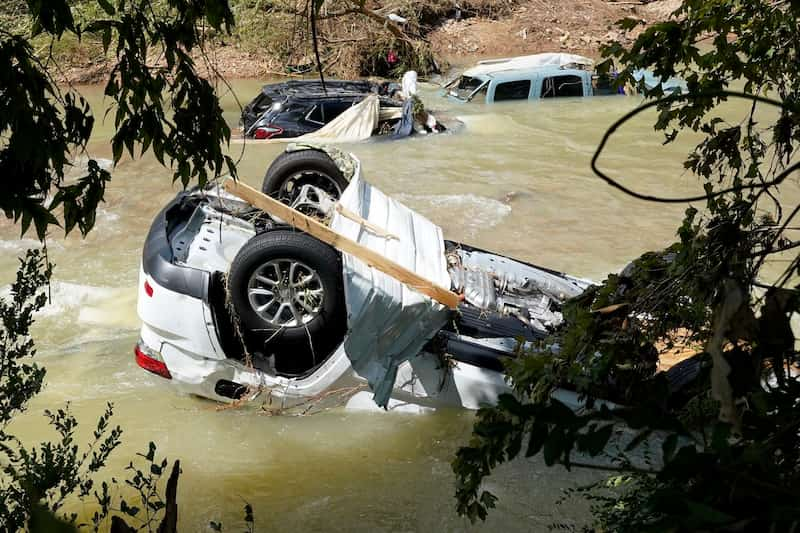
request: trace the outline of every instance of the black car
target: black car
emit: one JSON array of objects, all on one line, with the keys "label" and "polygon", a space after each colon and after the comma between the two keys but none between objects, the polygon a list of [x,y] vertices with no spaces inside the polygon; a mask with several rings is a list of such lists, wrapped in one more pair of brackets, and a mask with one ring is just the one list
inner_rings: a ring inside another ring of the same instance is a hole
[{"label": "black car", "polygon": [[[361,101],[369,94],[387,95],[393,84],[362,81],[330,80],[325,82],[325,90],[319,80],[296,80],[287,82],[263,86],[261,93],[243,109],[241,123],[245,137],[264,139],[287,137],[295,137],[318,130],[353,105]],[[401,104],[386,97],[381,97],[381,106],[401,107]]]}]

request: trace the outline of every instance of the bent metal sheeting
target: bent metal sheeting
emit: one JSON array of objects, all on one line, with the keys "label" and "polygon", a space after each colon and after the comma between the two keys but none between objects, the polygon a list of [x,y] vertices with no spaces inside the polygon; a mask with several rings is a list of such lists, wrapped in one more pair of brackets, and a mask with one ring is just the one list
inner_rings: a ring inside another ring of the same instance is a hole
[{"label": "bent metal sheeting", "polygon": [[[345,349],[355,370],[369,382],[379,406],[385,407],[393,389],[399,364],[419,353],[427,341],[446,324],[448,308],[351,255],[343,253],[343,273],[349,332],[345,342]],[[386,195],[365,181],[357,174],[343,193],[339,203],[346,211],[354,213],[369,223],[363,224],[335,210],[330,227],[338,233],[376,252],[442,287],[450,287],[451,282],[447,269],[442,230],[426,218]]]}]

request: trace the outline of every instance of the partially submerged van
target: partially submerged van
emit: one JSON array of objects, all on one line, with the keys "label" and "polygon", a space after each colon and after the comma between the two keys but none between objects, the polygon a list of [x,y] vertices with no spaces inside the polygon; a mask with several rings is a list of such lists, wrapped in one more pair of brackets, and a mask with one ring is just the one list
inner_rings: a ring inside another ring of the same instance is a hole
[{"label": "partially submerged van", "polygon": [[[582,97],[598,95],[626,94],[613,85],[613,76],[599,75],[593,70],[594,62],[586,57],[563,53],[545,53],[526,56],[482,61],[445,86],[445,96],[464,102],[475,101],[485,103],[519,100],[537,100],[541,98],[572,97]],[[651,88],[661,83],[664,92],[686,92],[685,81],[674,78],[664,81],[647,71],[641,70],[634,72],[635,81],[643,80],[646,88]]]}]

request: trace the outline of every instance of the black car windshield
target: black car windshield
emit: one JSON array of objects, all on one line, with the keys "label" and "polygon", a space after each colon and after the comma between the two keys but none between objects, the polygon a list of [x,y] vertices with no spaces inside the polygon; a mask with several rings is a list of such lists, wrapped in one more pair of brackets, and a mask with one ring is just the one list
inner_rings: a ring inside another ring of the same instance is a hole
[{"label": "black car windshield", "polygon": [[450,95],[462,100],[467,101],[471,99],[474,93],[475,93],[481,88],[489,82],[478,78],[466,76],[461,76],[458,81],[458,82],[450,91]]}]

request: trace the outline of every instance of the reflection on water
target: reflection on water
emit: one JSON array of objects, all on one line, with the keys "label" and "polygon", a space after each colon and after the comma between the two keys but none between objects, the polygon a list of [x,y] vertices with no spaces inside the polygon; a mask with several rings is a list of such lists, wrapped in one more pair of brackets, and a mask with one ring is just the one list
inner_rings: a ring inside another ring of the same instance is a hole
[{"label": "reflection on water", "polygon": [[[123,444],[108,471],[121,472],[133,453],[155,440],[161,453],[183,461],[179,497],[182,531],[202,530],[211,519],[235,526],[244,500],[252,503],[262,529],[393,531],[459,531],[471,528],[454,513],[452,476],[449,463],[457,446],[469,437],[472,414],[452,411],[417,417],[332,411],[307,417],[267,417],[256,408],[217,410],[214,403],[178,394],[165,383],[136,368],[131,351],[138,335],[134,296],[142,243],[154,215],[175,192],[170,173],[148,156],[141,160],[124,160],[117,166],[95,229],[87,239],[51,235],[47,246],[56,265],[52,306],[43,312],[36,329],[40,359],[48,368],[47,388],[15,426],[28,442],[51,437],[40,411],[69,401],[82,422],[85,436],[107,400],[116,403],[116,422],[124,427]],[[437,97],[432,88],[424,94],[429,107],[463,119],[467,126],[460,133],[345,146],[359,156],[368,179],[441,225],[447,237],[585,277],[599,279],[641,253],[671,243],[685,207],[637,202],[603,184],[589,171],[589,161],[606,126],[639,102],[634,97],[602,97],[510,105],[452,104]],[[561,489],[592,478],[586,472],[570,472],[523,460],[501,468],[489,484],[501,500],[485,528],[492,530],[545,530],[550,522],[585,520],[587,508],[579,503],[555,507]],[[650,114],[623,128],[610,146],[601,164],[631,186],[658,194],[683,195],[698,192],[696,181],[683,173],[682,161],[691,140],[662,148]],[[234,145],[233,154],[243,151],[239,174],[248,183],[258,186],[269,163],[285,145]],[[0,231],[0,284],[8,283],[14,275],[18,255],[36,241],[18,239],[18,229],[2,221]],[[89,148],[93,157],[110,158],[111,119],[100,126]],[[254,95],[261,83],[248,81],[233,84],[244,102]],[[228,121],[235,127],[239,115],[232,95],[223,99]],[[100,117],[100,88],[85,89]],[[782,193],[797,198],[797,186],[792,182]]]}]

